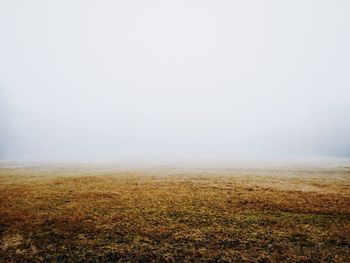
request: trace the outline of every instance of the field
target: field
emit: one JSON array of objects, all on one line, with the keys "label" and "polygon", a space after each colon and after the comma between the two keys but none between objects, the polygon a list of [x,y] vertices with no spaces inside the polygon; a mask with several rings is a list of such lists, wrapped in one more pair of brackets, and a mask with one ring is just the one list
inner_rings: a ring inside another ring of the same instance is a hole
[{"label": "field", "polygon": [[110,169],[79,167],[1,167],[0,172],[0,262],[287,262],[349,262],[350,256],[350,167],[307,168],[221,169],[178,169],[174,168],[150,169]]}]

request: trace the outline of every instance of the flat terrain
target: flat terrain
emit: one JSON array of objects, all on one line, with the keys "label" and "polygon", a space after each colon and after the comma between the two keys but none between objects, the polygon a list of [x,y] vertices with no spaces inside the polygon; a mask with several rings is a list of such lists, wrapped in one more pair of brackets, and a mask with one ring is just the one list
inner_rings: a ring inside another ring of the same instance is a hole
[{"label": "flat terrain", "polygon": [[261,169],[191,170],[170,168],[121,171],[122,170],[63,167],[1,167],[0,172],[0,261],[5,262],[282,262],[350,262],[350,167]]}]

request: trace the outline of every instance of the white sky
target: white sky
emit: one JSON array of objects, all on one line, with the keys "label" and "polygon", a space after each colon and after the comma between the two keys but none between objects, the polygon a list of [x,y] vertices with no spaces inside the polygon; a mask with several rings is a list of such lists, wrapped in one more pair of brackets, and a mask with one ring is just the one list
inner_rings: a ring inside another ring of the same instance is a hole
[{"label": "white sky", "polygon": [[25,160],[71,160],[167,160],[218,159],[233,160],[239,156],[259,156],[271,154],[346,155],[350,153],[350,2],[346,0],[269,0],[213,1],[202,0],[150,1],[132,0],[118,1],[64,0],[56,1],[0,0],[0,159]]}]

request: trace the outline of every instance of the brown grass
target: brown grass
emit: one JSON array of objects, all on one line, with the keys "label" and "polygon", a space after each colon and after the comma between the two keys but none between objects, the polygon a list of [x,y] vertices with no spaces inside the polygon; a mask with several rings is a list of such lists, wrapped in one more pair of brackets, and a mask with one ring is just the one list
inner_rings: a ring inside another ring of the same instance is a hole
[{"label": "brown grass", "polygon": [[255,169],[195,172],[176,170],[150,170],[125,172],[79,169],[0,168],[0,261],[7,262],[230,262],[350,262],[350,168],[314,169]]}]

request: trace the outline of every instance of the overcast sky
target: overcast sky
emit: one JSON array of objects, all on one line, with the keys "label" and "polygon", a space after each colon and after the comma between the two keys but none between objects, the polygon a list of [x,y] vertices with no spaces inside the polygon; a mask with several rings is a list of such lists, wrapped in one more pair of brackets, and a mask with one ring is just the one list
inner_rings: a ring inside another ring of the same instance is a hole
[{"label": "overcast sky", "polygon": [[98,0],[30,0],[0,0],[0,160],[52,161],[185,160],[203,159],[232,160],[238,157],[291,154],[296,155],[326,155],[341,156],[350,155],[350,0],[264,0],[211,0],[147,0],[104,1]]}]

